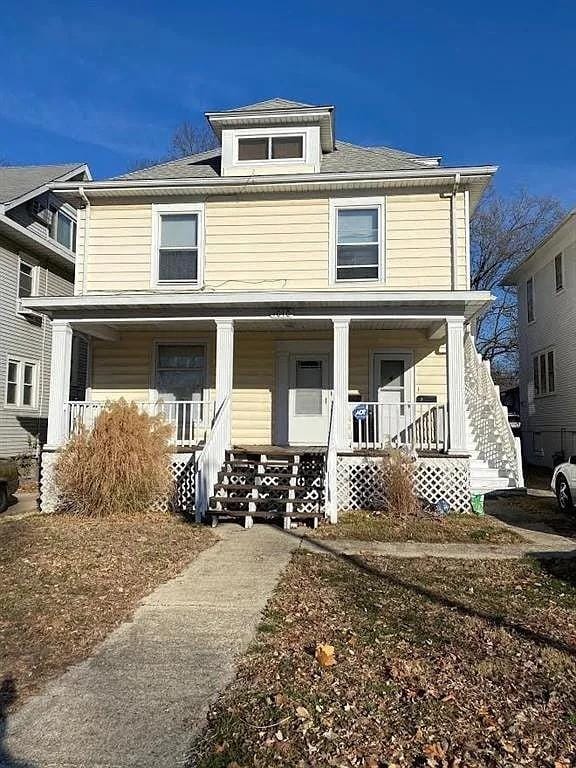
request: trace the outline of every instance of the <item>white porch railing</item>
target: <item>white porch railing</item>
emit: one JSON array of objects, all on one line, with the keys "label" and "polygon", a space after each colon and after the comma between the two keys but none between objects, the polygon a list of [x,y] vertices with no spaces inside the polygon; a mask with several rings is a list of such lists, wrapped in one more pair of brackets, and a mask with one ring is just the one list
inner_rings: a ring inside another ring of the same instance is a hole
[{"label": "white porch railing", "polygon": [[446,405],[442,403],[416,402],[407,402],[390,404],[375,402],[363,402],[358,403],[349,403],[352,445],[354,449],[365,450],[378,450],[393,446],[405,445],[420,451],[445,451],[447,447],[447,412]]},{"label": "white porch railing", "polygon": [[325,503],[325,513],[329,518],[331,523],[336,523],[338,507],[337,498],[337,455],[336,432],[334,428],[334,403],[330,403],[330,411],[326,458],[325,487],[324,491]]},{"label": "white porch railing", "polygon": [[201,452],[197,459],[195,489],[196,487],[196,521],[200,522],[208,509],[210,500],[213,493],[218,473],[221,470],[230,441],[230,397],[228,396],[223,402],[215,416],[211,431]]},{"label": "white porch railing", "polygon": [[[180,447],[191,447],[205,440],[211,425],[213,413],[213,403],[209,401],[159,401],[155,402],[136,402],[139,409],[151,415],[162,415],[174,428],[173,443]],[[82,428],[91,429],[96,419],[105,407],[106,402],[70,401],[67,405],[67,437],[78,433]]]}]

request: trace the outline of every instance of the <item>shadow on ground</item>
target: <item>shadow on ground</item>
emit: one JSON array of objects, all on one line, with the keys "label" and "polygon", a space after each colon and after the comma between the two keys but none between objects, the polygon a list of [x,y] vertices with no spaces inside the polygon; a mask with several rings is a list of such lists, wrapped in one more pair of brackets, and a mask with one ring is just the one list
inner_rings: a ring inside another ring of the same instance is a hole
[{"label": "shadow on ground", "polygon": [[15,703],[18,697],[16,685],[11,675],[6,675],[0,683],[0,768],[35,768],[35,764],[17,759],[13,758],[5,746],[5,742],[8,720],[8,713],[10,709]]}]

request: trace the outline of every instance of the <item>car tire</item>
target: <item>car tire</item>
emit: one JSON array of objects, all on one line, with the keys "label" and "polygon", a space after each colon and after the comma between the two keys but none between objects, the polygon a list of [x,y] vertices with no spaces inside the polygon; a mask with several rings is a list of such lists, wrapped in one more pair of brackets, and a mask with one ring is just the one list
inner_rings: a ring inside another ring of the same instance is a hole
[{"label": "car tire", "polygon": [[569,513],[574,513],[574,506],[569,484],[566,478],[563,474],[560,473],[556,481],[556,495],[559,507],[562,512]]},{"label": "car tire", "polygon": [[3,513],[8,507],[8,495],[7,488],[5,484],[0,484],[0,513]]}]

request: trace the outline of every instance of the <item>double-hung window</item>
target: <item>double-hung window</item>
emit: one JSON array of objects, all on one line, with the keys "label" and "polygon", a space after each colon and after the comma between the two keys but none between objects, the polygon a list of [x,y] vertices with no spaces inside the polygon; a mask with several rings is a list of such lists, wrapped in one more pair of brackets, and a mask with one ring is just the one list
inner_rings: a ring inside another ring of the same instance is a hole
[{"label": "double-hung window", "polygon": [[530,323],[535,320],[534,301],[534,280],[531,276],[526,283],[526,301],[527,321]]},{"label": "double-hung window", "polygon": [[555,289],[557,293],[563,290],[564,284],[563,254],[560,253],[556,255],[554,262],[555,282]]},{"label": "double-hung window", "polygon": [[37,270],[35,266],[27,261],[20,257],[19,262],[18,287],[18,298],[26,298],[35,294],[37,290],[36,280]]},{"label": "double-hung window", "polygon": [[332,225],[333,261],[332,271],[334,282],[345,281],[367,280],[375,281],[384,279],[384,199],[360,198],[352,200],[332,200]]},{"label": "double-hung window", "polygon": [[154,284],[161,286],[188,285],[197,286],[201,283],[203,256],[203,206],[198,204],[180,206],[160,205],[156,207],[156,215],[154,245]]},{"label": "double-hung window", "polygon": [[8,358],[7,365],[7,370],[6,391],[5,400],[7,405],[22,408],[34,408],[36,404],[37,368],[36,363],[10,358]]},{"label": "double-hung window", "polygon": [[556,393],[555,359],[555,351],[552,349],[533,355],[533,377],[534,395],[536,396]]}]

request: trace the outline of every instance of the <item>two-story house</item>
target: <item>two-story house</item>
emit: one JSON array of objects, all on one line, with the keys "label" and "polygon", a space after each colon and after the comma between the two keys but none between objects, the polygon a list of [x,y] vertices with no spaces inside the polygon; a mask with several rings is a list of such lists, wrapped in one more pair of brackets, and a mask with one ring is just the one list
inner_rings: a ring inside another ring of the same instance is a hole
[{"label": "two-story house", "polygon": [[576,213],[574,210],[548,235],[522,263],[507,276],[506,284],[518,286],[520,390],[520,410],[524,456],[529,463],[551,467],[558,460],[576,452]]},{"label": "two-story house", "polygon": [[[49,190],[50,183],[83,181],[91,178],[87,166],[82,164],[37,166],[0,166],[0,456],[20,457],[25,464],[45,439],[48,409],[52,332],[49,319],[22,304],[23,299],[33,296],[65,296],[73,294],[76,229],[76,209]],[[71,397],[84,397],[80,372],[82,355],[77,355],[71,381],[77,385]],[[81,343],[77,336],[75,347]]]},{"label": "two-story house", "polygon": [[[491,294],[470,290],[469,217],[496,169],[492,167],[444,167],[438,157],[421,156],[385,147],[361,147],[336,139],[333,107],[274,100],[205,115],[220,142],[219,149],[161,164],[106,181],[54,184],[54,191],[79,209],[75,296],[27,300],[26,305],[53,318],[53,371],[45,471],[46,489],[53,455],[79,423],[89,424],[107,400],[122,397],[164,414],[175,425],[175,467],[200,517],[208,511],[241,515],[249,526],[254,516],[319,514],[367,504],[382,452],[391,445],[408,445],[418,452],[419,491],[432,501],[444,498],[456,509],[468,509],[470,492],[519,484],[515,444],[485,365],[478,359],[468,329],[472,319],[489,305]],[[70,347],[74,329],[91,337],[90,379],[86,403],[68,403]]]}]

